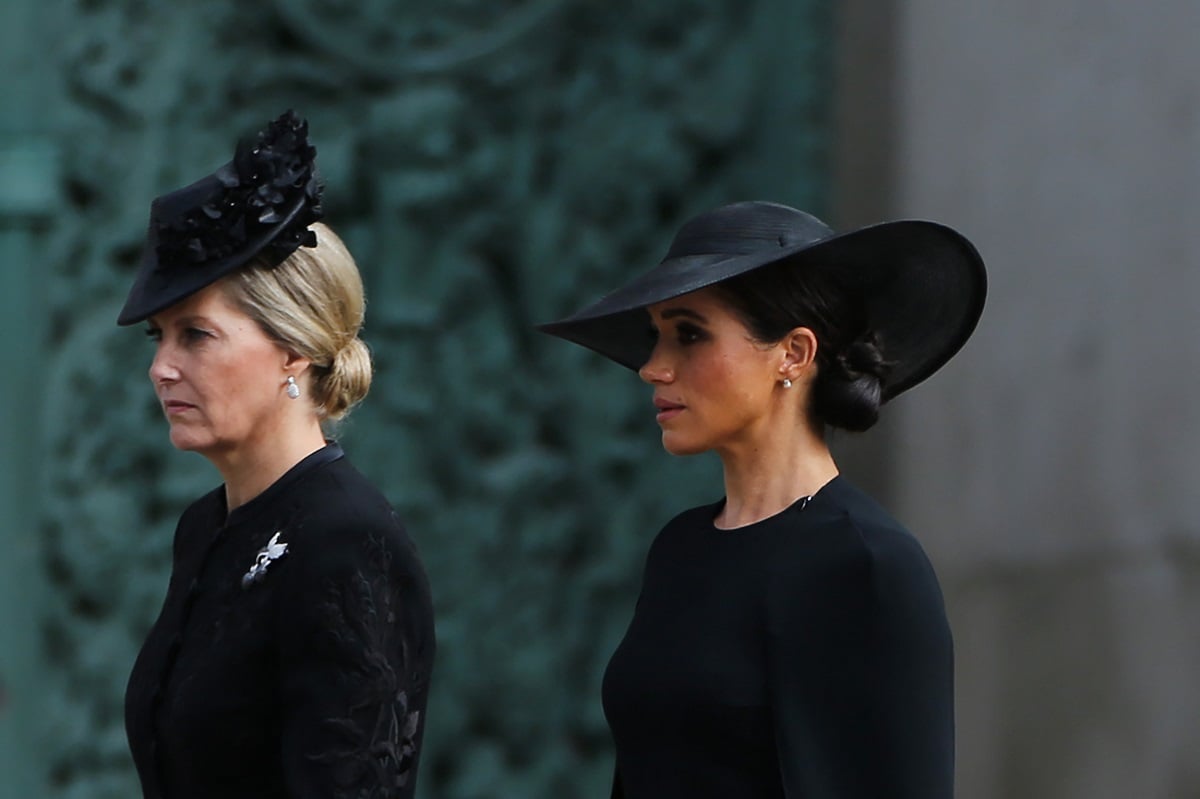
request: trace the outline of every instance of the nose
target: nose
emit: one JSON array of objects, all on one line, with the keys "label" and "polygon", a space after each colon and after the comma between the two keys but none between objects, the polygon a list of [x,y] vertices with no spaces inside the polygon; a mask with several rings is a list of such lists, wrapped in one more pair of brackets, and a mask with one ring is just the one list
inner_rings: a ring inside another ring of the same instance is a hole
[{"label": "nose", "polygon": [[174,365],[168,345],[160,341],[156,348],[154,357],[148,371],[149,377],[154,385],[175,381],[179,376],[179,369]]},{"label": "nose", "polygon": [[675,376],[673,368],[668,364],[656,345],[646,363],[638,371],[639,377],[648,384],[665,383],[672,382]]}]

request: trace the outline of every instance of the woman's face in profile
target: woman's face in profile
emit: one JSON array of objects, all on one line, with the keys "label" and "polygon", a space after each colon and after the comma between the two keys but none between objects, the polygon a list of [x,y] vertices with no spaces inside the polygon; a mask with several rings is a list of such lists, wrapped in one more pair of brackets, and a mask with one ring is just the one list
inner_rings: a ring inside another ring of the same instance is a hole
[{"label": "woman's face in profile", "polygon": [[649,359],[638,372],[642,379],[654,387],[654,400],[664,448],[673,454],[682,455],[736,446],[739,441],[761,440],[759,428],[768,422],[775,390],[781,379],[779,368],[783,361],[781,347],[756,342],[741,320],[713,288],[707,288],[647,307],[657,341]]},{"label": "woman's face in profile", "polygon": [[149,374],[164,413],[170,425],[170,438],[175,447],[211,456],[269,442],[276,431],[283,403],[288,401],[286,393],[288,353],[266,335],[256,323],[228,300],[220,281],[153,316],[148,323],[147,334],[157,343]]}]

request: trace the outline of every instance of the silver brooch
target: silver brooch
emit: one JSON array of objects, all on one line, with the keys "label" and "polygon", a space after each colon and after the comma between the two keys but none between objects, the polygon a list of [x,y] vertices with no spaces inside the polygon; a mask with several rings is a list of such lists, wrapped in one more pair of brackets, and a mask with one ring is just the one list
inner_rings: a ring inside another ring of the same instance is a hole
[{"label": "silver brooch", "polygon": [[248,589],[254,584],[262,581],[270,564],[287,554],[288,544],[279,540],[282,531],[277,531],[268,542],[258,553],[254,563],[242,578],[241,584],[243,589]]}]

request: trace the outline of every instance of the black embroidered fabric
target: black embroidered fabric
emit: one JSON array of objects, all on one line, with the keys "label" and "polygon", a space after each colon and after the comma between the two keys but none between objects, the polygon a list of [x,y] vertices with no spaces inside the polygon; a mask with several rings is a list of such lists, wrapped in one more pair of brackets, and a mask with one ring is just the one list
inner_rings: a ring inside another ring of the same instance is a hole
[{"label": "black embroidered fabric", "polygon": [[[415,790],[429,679],[435,647],[430,590],[417,551],[385,499],[331,446],[301,463],[264,494],[226,516],[222,488],[193,503],[179,523],[171,582],[161,614],[148,636],[130,678],[126,699],[126,721],[130,745],[146,799],[408,799]],[[274,535],[288,548],[246,589],[242,580]]]},{"label": "black embroidered fabric", "polygon": [[411,708],[406,684],[422,681],[422,674],[399,675],[393,665],[399,649],[399,662],[410,662],[404,640],[395,635],[395,621],[401,602],[400,592],[388,579],[391,558],[382,542],[372,539],[365,544],[374,551],[367,558],[367,569],[356,573],[344,584],[330,582],[326,587],[324,622],[334,646],[341,650],[347,667],[346,679],[356,686],[357,697],[344,716],[324,721],[333,748],[310,756],[313,761],[333,767],[337,799],[395,799],[413,778],[421,711]]}]

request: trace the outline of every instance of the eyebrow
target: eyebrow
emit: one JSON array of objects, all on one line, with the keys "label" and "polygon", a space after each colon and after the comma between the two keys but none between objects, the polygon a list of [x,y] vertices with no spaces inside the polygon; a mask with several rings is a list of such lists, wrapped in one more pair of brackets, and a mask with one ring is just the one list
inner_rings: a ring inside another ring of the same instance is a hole
[{"label": "eyebrow", "polygon": [[[176,327],[198,325],[213,327],[218,326],[209,318],[199,314],[192,314],[174,320],[171,324]],[[163,327],[162,322],[153,315],[146,320],[146,324],[150,327],[157,328]]]},{"label": "eyebrow", "polygon": [[702,323],[707,323],[708,321],[702,314],[685,307],[677,307],[664,310],[661,314],[661,318],[667,320],[680,317],[693,319]]},{"label": "eyebrow", "polygon": [[209,318],[205,316],[197,314],[192,314],[175,320],[175,325],[201,325],[215,327],[215,323]]}]

